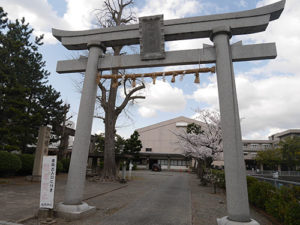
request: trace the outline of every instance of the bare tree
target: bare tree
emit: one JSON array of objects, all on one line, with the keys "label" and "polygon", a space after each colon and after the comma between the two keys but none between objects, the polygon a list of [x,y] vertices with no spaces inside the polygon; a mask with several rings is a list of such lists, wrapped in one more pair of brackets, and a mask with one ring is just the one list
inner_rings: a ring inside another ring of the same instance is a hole
[{"label": "bare tree", "polygon": [[[115,146],[116,124],[118,118],[129,102],[132,102],[136,99],[146,98],[143,96],[137,95],[138,91],[146,88],[143,82],[136,86],[132,84],[136,80],[125,79],[125,78],[120,81],[116,79],[106,80],[101,80],[98,85],[101,95],[97,97],[97,101],[100,105],[104,112],[104,115],[98,115],[97,118],[103,119],[105,127],[104,168],[102,172],[102,180],[114,180],[117,178],[116,173],[117,170],[115,160]],[[133,4],[133,0],[105,0],[102,9],[98,10],[97,18],[101,27],[108,27],[124,25],[136,21],[136,18],[133,13],[131,8]],[[117,97],[118,89],[121,85],[125,96],[117,107]],[[116,56],[121,55],[123,46],[113,46],[113,55]],[[112,70],[112,74],[119,74],[122,72],[116,69]]]},{"label": "bare tree", "polygon": [[61,127],[55,129],[60,129],[61,136],[60,139],[60,144],[58,148],[59,149],[58,156],[58,160],[61,160],[66,158],[69,144],[69,135],[70,135],[68,130],[66,130],[66,128],[69,124],[69,120],[73,117],[72,115],[68,117],[67,118],[67,113],[68,113],[70,108],[70,104],[64,104],[63,113],[63,121]]},{"label": "bare tree", "polygon": [[204,125],[200,127],[200,126],[195,125],[188,127],[189,129],[180,132],[176,134],[178,138],[179,145],[181,146],[185,153],[185,155],[194,158],[197,162],[197,173],[202,180],[204,174],[204,170],[206,166],[210,165],[212,161],[218,157],[223,150],[222,139],[222,133],[220,123],[220,116],[218,112],[206,110],[197,110],[198,115],[197,119],[199,119]]}]

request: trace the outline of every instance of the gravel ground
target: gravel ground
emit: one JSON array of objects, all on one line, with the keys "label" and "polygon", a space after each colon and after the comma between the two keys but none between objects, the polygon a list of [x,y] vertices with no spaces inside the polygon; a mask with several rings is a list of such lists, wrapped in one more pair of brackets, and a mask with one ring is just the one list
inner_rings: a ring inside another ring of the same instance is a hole
[{"label": "gravel ground", "polygon": [[[215,195],[213,192],[213,188],[210,186],[203,186],[199,185],[199,181],[196,177],[196,175],[190,175],[191,196],[192,202],[192,225],[217,225],[216,218],[220,218],[227,215],[226,208],[226,200],[225,191],[221,189],[217,189],[217,193]],[[250,208],[250,215],[252,219],[254,219],[262,225],[274,225],[269,219],[252,208]]]}]

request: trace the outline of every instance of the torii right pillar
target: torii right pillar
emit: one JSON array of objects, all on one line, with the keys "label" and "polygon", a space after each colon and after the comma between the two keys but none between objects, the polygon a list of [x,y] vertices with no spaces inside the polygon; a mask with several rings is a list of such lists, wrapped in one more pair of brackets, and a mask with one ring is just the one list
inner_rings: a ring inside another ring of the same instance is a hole
[{"label": "torii right pillar", "polygon": [[216,65],[219,101],[221,120],[221,124],[223,136],[224,161],[226,185],[226,196],[228,216],[218,219],[217,218],[218,225],[237,225],[241,224],[246,225],[259,225],[259,223],[254,220],[250,219],[250,212],[249,208],[245,166],[242,148],[241,133],[239,114],[235,82],[232,58],[231,47],[229,41],[231,37],[230,27],[224,26],[214,29],[211,36],[211,40],[214,42],[216,53]]}]

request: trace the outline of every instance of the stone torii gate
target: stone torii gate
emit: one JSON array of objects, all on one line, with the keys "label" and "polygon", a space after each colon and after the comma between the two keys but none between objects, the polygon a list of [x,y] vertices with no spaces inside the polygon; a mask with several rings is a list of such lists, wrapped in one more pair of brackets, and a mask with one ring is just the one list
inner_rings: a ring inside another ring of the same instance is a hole
[{"label": "stone torii gate", "polygon": [[[68,50],[80,50],[89,49],[88,57],[82,57],[76,60],[57,61],[57,73],[85,72],[85,76],[80,103],[75,137],[65,194],[64,201],[57,206],[58,213],[69,218],[77,218],[95,208],[82,202],[85,181],[86,167],[97,87],[96,80],[98,71],[117,69],[156,67],[175,65],[187,65],[198,64],[201,58],[201,64],[216,63],[217,78],[223,140],[226,183],[227,206],[228,216],[218,219],[218,224],[259,224],[250,218],[245,169],[242,149],[240,123],[233,66],[233,62],[267,59],[273,59],[277,56],[275,43],[257,44],[244,46],[241,42],[230,45],[229,40],[234,35],[245,35],[265,31],[270,21],[278,19],[284,8],[285,0],[282,0],[276,3],[256,9],[239,12],[170,20],[163,20],[163,16],[141,17],[138,24],[82,31],[68,31],[53,29],[53,34]],[[202,49],[164,52],[164,41],[183,40],[195,38],[210,38],[215,46],[204,45]],[[105,48],[107,47],[140,44],[142,54],[121,56],[104,56]]]}]

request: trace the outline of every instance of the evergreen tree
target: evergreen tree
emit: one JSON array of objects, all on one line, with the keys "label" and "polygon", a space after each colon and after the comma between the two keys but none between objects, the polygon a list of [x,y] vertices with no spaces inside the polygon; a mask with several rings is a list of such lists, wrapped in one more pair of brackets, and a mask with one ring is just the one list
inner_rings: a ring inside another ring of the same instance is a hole
[{"label": "evergreen tree", "polygon": [[295,167],[300,165],[300,137],[295,136],[293,137],[288,137],[280,141],[279,146],[281,150],[283,163],[284,164],[288,167],[289,170],[293,170],[297,168]]},{"label": "evergreen tree", "polygon": [[[120,135],[116,134],[115,137],[115,153],[122,153],[124,150],[125,144],[127,140],[126,140],[122,137]],[[100,152],[104,152],[105,151],[104,146],[105,148],[105,136],[102,132],[101,134],[97,135],[96,140],[96,145],[95,147],[96,151]]]},{"label": "evergreen tree", "polygon": [[281,150],[277,148],[278,149],[268,149],[263,151],[259,151],[256,156],[256,161],[261,164],[267,165],[269,169],[273,170],[277,170],[277,166],[281,164],[282,162],[282,154]]},{"label": "evergreen tree", "polygon": [[0,150],[19,150],[26,151],[29,145],[35,144],[37,140],[38,130],[41,125],[50,125],[55,126],[61,124],[63,116],[63,107],[60,95],[51,85],[47,85],[48,71],[44,69],[45,65],[45,61],[43,61],[42,56],[38,51],[38,47],[42,45],[43,36],[32,38],[33,29],[30,28],[28,23],[25,23],[25,19],[17,20],[13,22],[7,19],[7,12],[6,14],[0,6]]},{"label": "evergreen tree", "polygon": [[188,123],[187,129],[187,133],[191,134],[195,134],[198,135],[203,133],[204,131],[201,130],[201,126],[197,124],[193,123],[189,124]]},{"label": "evergreen tree", "polygon": [[95,150],[98,152],[104,152],[105,138],[104,134],[102,133],[98,135],[96,135],[95,148]]},{"label": "evergreen tree", "polygon": [[133,131],[135,132],[130,136],[130,138],[126,140],[125,145],[124,152],[127,153],[136,154],[140,152],[142,148],[142,143],[139,139],[139,135],[140,136],[138,132],[137,131]]},{"label": "evergreen tree", "polygon": [[126,144],[126,140],[122,137],[120,135],[116,134],[115,141],[115,153],[120,153],[124,152],[125,144]]}]

